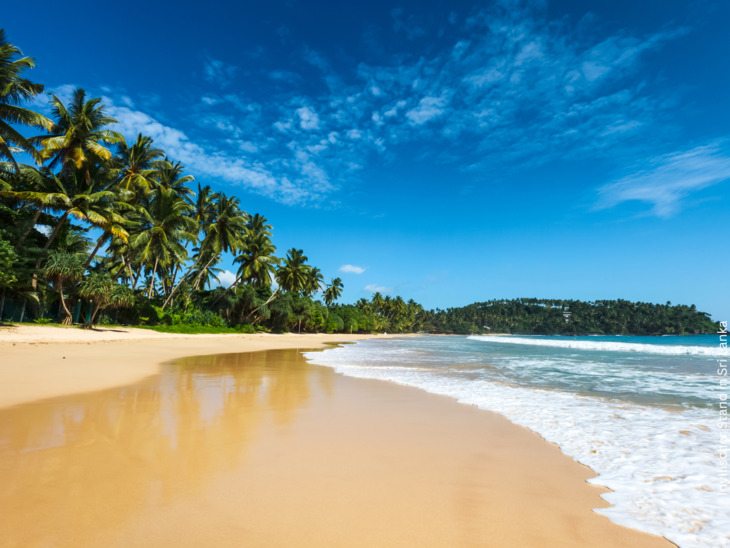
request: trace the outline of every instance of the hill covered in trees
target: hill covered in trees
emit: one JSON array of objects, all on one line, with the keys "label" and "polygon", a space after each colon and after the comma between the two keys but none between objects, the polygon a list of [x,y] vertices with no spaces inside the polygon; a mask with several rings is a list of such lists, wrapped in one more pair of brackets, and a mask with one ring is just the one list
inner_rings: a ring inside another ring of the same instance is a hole
[{"label": "hill covered in trees", "polygon": [[718,328],[718,324],[712,321],[707,313],[698,311],[695,306],[633,302],[622,300],[601,300],[593,302],[575,300],[531,299],[495,300],[473,304],[463,307],[435,311],[431,317],[431,327],[434,332],[471,333],[491,332],[495,333],[580,335],[587,334],[623,334],[648,335],[714,333]]}]

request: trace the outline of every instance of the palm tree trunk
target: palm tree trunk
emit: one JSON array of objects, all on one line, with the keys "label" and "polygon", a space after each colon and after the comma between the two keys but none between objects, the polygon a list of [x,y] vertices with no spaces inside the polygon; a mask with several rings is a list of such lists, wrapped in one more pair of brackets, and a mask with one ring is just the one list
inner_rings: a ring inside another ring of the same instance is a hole
[{"label": "palm tree trunk", "polygon": [[[187,272],[186,275],[183,275],[177,285],[174,286],[170,292],[162,307],[163,310],[168,306],[174,294],[179,287],[187,276]],[[195,268],[202,258],[202,253],[188,271],[188,272],[192,272]]]},{"label": "palm tree trunk", "polygon": [[[142,270],[144,267],[144,263],[143,261],[140,265],[139,269],[137,271],[137,275],[133,278],[132,283],[132,290],[135,290],[137,284],[141,276]],[[129,264],[130,271],[131,273],[131,263],[127,263]]]},{"label": "palm tree trunk", "polygon": [[251,318],[261,307],[266,306],[276,297],[280,290],[278,287],[275,291],[264,304],[256,308],[251,312],[247,315],[247,318]]},{"label": "palm tree trunk", "polygon": [[21,236],[15,245],[14,250],[18,251],[26,238],[32,230],[36,225],[43,210],[44,210],[44,206],[39,208],[35,214],[31,224],[29,226]]},{"label": "palm tree trunk", "polygon": [[83,325],[83,328],[88,329],[92,329],[93,327],[93,323],[95,319],[97,314],[101,307],[100,303],[97,303],[93,312],[88,319]]},{"label": "palm tree trunk", "polygon": [[72,315],[66,304],[63,294],[63,284],[60,284],[58,290],[61,304],[66,315],[62,322],[63,325],[72,325]]},{"label": "palm tree trunk", "polygon": [[108,233],[104,232],[97,241],[96,247],[94,249],[87,260],[84,266],[84,270],[88,270],[92,260],[100,248],[107,239]]},{"label": "palm tree trunk", "polygon": [[221,300],[230,290],[232,288],[240,282],[241,278],[240,276],[235,279],[233,283],[226,288],[224,292],[219,295],[210,305],[210,307],[214,306],[217,302]]},{"label": "palm tree trunk", "polygon": [[156,272],[158,264],[159,257],[156,257],[151,280],[150,286],[148,290],[148,299],[151,299],[152,291],[154,287]]},{"label": "palm tree trunk", "polygon": [[192,287],[196,289],[200,289],[201,288],[197,287],[204,273],[207,269],[217,257],[217,255],[213,255],[206,265],[203,267],[198,275],[192,285]]}]

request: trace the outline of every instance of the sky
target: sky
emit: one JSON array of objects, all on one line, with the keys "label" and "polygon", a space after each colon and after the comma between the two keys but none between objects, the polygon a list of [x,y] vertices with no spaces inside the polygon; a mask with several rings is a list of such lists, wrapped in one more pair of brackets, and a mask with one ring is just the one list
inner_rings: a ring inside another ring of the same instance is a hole
[{"label": "sky", "polygon": [[[557,0],[470,2],[408,1],[160,2],[91,3],[35,1],[31,10],[21,2],[3,10],[3,25],[10,41],[38,62],[28,77],[63,99],[79,86],[103,100],[128,141],[143,132],[202,184],[238,197],[244,210],[268,217],[279,256],[296,246],[329,280],[339,275],[345,285],[342,302],[353,302],[376,291],[416,300],[428,308],[443,308],[502,298],[616,299],[694,305],[721,321],[730,317],[730,290],[727,286],[730,158],[730,70],[729,3],[722,0]],[[232,279],[235,268],[227,256],[222,281]]]}]

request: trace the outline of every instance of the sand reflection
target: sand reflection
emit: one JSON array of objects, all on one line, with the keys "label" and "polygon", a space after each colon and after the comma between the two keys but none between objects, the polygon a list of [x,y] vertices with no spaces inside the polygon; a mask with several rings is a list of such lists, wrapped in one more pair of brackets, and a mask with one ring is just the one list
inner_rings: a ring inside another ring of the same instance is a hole
[{"label": "sand reflection", "polygon": [[163,367],[163,374],[133,386],[23,405],[0,411],[0,533],[2,546],[59,545],[102,545],[129,520],[153,508],[168,505],[181,498],[193,497],[218,475],[245,463],[247,447],[267,421],[285,427],[312,398],[313,382],[324,387],[331,385],[332,370],[307,366],[297,349],[188,358]]}]

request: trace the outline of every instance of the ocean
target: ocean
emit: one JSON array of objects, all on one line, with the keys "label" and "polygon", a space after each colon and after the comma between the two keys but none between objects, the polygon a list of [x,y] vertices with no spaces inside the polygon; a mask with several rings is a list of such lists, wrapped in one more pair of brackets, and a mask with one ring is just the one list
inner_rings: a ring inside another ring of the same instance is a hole
[{"label": "ocean", "polygon": [[717,369],[727,367],[728,351],[720,346],[720,335],[651,337],[617,336],[564,337],[554,336],[432,336],[367,340],[304,355],[310,362],[331,367],[348,376],[385,380],[416,387],[499,413],[560,446],[563,452],[593,469],[599,475],[590,481],[613,490],[602,497],[613,506],[595,510],[619,524],[666,537],[682,548],[730,546],[730,506],[727,453],[727,416],[720,413],[729,391]]}]

